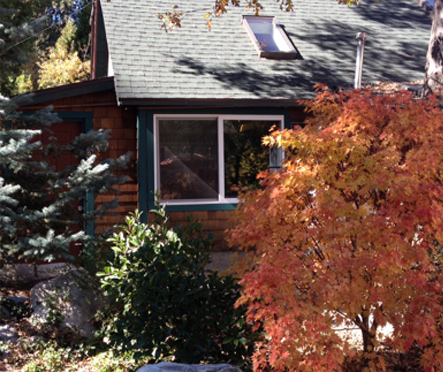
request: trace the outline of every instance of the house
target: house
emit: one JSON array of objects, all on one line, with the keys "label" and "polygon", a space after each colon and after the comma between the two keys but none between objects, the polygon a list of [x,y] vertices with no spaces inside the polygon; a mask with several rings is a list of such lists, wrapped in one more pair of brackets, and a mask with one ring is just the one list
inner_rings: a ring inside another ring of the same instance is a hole
[{"label": "house", "polygon": [[[254,186],[256,173],[269,166],[278,167],[280,154],[276,152],[267,153],[260,145],[260,139],[271,127],[288,128],[304,120],[304,110],[299,100],[314,98],[313,84],[321,82],[334,89],[349,89],[353,87],[355,70],[356,34],[363,31],[368,34],[364,56],[363,83],[416,81],[423,78],[431,21],[428,11],[412,0],[361,1],[359,7],[348,7],[329,0],[294,1],[295,12],[282,12],[276,0],[262,0],[264,8],[259,18],[243,7],[229,7],[228,13],[214,19],[210,30],[203,15],[211,11],[214,0],[165,0],[157,1],[135,0],[111,0],[96,4],[93,20],[92,80],[76,84],[36,92],[33,104],[23,109],[36,109],[52,104],[67,126],[76,125],[79,130],[112,128],[112,137],[106,157],[114,157],[129,151],[134,152],[134,161],[128,172],[129,180],[121,189],[119,213],[125,214],[137,208],[146,213],[154,206],[155,191],[159,191],[174,223],[184,222],[190,213],[203,222],[205,229],[215,234],[217,249],[226,249],[222,233],[229,225],[229,218],[237,203],[235,185],[243,187]],[[177,3],[182,17],[182,27],[166,33],[157,15],[171,11]],[[111,216],[95,225],[97,232],[121,221],[121,217]],[[94,202],[101,203],[112,196],[99,196]]]}]

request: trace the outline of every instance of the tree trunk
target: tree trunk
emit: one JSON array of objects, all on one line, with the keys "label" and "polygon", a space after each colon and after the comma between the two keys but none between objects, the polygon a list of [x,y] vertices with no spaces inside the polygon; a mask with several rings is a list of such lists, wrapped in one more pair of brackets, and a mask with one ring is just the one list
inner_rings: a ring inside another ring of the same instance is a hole
[{"label": "tree trunk", "polygon": [[371,353],[374,351],[375,343],[375,334],[374,334],[371,332],[366,331],[362,330],[363,342],[363,351],[366,353]]},{"label": "tree trunk", "polygon": [[426,73],[424,85],[424,90],[425,94],[435,93],[442,94],[443,84],[443,0],[435,0],[433,18],[430,41],[429,43],[426,61]]},{"label": "tree trunk", "polygon": [[369,315],[365,314],[361,314],[355,318],[355,323],[360,329],[362,333],[363,343],[363,351],[366,353],[371,353],[374,351],[376,340],[376,334],[378,326],[377,322],[374,319],[370,325]]}]

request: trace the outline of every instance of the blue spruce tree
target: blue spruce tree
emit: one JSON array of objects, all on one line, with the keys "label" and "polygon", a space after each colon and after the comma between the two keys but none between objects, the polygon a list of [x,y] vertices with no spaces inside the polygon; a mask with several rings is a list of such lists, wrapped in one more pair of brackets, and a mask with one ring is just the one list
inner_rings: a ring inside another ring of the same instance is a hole
[{"label": "blue spruce tree", "polygon": [[[110,136],[109,131],[91,131],[75,138],[69,145],[59,146],[55,140],[44,144],[38,140],[43,131],[50,131],[51,125],[60,120],[49,108],[34,113],[30,115],[17,110],[19,106],[33,99],[30,95],[7,98],[0,95],[0,268],[6,264],[22,260],[30,262],[44,261],[49,262],[57,259],[72,260],[70,246],[75,242],[90,246],[93,238],[86,235],[83,227],[116,206],[116,200],[102,205],[96,210],[89,209],[80,214],[76,208],[86,201],[86,196],[115,191],[113,185],[125,182],[125,177],[115,175],[115,171],[123,168],[129,159],[128,155],[115,159],[109,159],[99,162],[91,149],[105,150]],[[8,76],[8,72],[18,64],[25,61],[26,53],[26,40],[37,34],[44,24],[42,20],[16,25],[10,20],[17,10],[4,8],[0,2],[0,85]],[[79,160],[78,165],[72,165],[57,171],[47,159],[66,152],[73,154]]]}]

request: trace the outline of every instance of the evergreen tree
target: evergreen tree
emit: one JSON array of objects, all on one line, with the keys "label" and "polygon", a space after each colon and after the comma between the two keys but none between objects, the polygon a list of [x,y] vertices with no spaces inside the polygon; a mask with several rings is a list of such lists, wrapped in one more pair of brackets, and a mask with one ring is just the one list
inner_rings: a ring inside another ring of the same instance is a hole
[{"label": "evergreen tree", "polygon": [[35,3],[22,0],[0,0],[0,92],[4,93],[9,91],[10,82],[11,76],[19,76],[22,66],[29,60],[29,56],[33,48],[33,42],[38,35],[44,28],[47,24],[48,18],[43,15],[35,17],[36,11],[30,6]]},{"label": "evergreen tree", "polygon": [[[43,131],[50,131],[51,125],[61,120],[48,108],[30,115],[16,110],[19,106],[30,102],[32,96],[16,96],[10,99],[0,96],[0,266],[17,259],[52,261],[57,258],[71,259],[70,246],[73,242],[92,243],[86,235],[83,227],[105,213],[108,209],[116,206],[116,201],[104,204],[95,210],[87,210],[83,213],[78,212],[76,205],[86,202],[86,194],[93,195],[112,191],[113,185],[124,182],[125,178],[114,174],[115,170],[123,167],[129,159],[127,155],[115,160],[109,159],[99,162],[92,148],[101,151],[106,149],[109,136],[109,131],[91,131],[77,137],[68,145],[60,146],[55,140],[43,145],[39,138]],[[26,47],[21,41],[35,34],[37,23],[30,23],[21,28],[13,25],[8,29],[12,32],[5,32],[5,26],[0,28],[0,70],[3,74],[0,79],[7,79],[8,66],[12,65],[19,56],[25,55]],[[70,153],[79,159],[78,165],[72,165],[57,171],[51,164],[50,158],[64,153]],[[7,25],[6,20],[12,13],[2,7],[0,11],[0,24]]]},{"label": "evergreen tree", "polygon": [[[63,60],[70,65],[75,74],[88,75],[85,62],[90,45],[89,36],[90,29],[89,20],[92,4],[90,0],[59,0],[55,3],[51,0],[0,0],[0,57],[4,67],[0,72],[0,92],[4,95],[14,95],[38,89],[39,68],[38,62],[47,59],[47,55],[52,53],[52,59]],[[71,23],[76,24],[71,45],[67,48],[67,52],[59,48],[53,47],[62,35],[63,31]],[[3,57],[6,52],[8,56]]]}]

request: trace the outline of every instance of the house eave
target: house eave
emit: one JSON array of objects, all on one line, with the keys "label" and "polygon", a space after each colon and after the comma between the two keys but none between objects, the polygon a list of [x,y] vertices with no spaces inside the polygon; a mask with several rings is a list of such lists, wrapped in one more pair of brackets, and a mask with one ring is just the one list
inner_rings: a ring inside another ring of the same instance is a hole
[{"label": "house eave", "polygon": [[113,77],[105,77],[92,80],[55,87],[32,92],[32,101],[30,104],[34,105],[52,101],[62,99],[70,98],[82,95],[97,93],[109,90],[113,90],[115,89]]},{"label": "house eave", "polygon": [[119,98],[119,104],[125,106],[136,106],[140,108],[187,108],[185,107],[196,108],[203,107],[201,108],[215,107],[219,108],[234,107],[267,107],[271,108],[282,107],[298,107],[302,106],[299,100],[314,98],[312,97],[305,97],[307,98],[293,99],[149,99],[127,98]]}]

